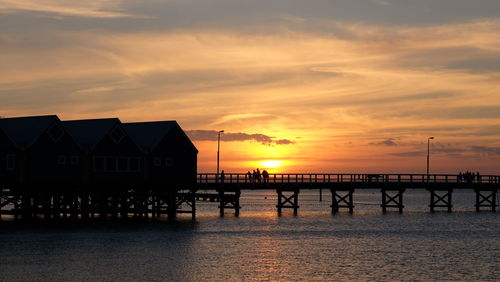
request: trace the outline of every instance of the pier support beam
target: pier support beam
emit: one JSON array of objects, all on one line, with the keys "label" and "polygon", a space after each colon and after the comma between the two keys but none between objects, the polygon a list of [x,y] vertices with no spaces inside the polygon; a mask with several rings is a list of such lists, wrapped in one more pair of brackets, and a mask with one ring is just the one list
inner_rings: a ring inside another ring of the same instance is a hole
[{"label": "pier support beam", "polygon": [[[195,190],[191,190],[187,192],[182,192],[178,193],[176,205],[177,205],[177,213],[191,213],[192,217],[192,220],[195,220],[196,216],[196,207]],[[182,209],[183,204],[187,204],[188,208],[187,210]]]},{"label": "pier support beam", "polygon": [[232,190],[219,190],[217,191],[219,195],[219,202],[220,216],[223,217],[226,209],[233,209],[235,214],[235,216],[239,216],[239,211],[241,207],[239,203],[240,199],[241,191],[240,189],[236,189]]},{"label": "pier support beam", "polygon": [[[298,199],[299,189],[287,190],[281,189],[277,189],[278,198],[277,199],[277,205],[278,215],[281,215],[282,211],[282,209],[289,208],[289,209],[293,209],[294,213],[294,215],[297,215],[299,206],[298,203]],[[284,192],[290,192],[293,193],[289,195],[285,195]]]},{"label": "pier support beam", "polygon": [[383,213],[387,213],[387,208],[397,208],[400,214],[401,213],[402,213],[404,208],[403,201],[403,194],[405,190],[404,188],[396,188],[392,189],[383,189],[381,190],[382,194],[382,203],[381,205]]},{"label": "pier support beam", "polygon": [[474,188],[476,195],[476,202],[475,206],[477,212],[480,212],[482,207],[489,208],[492,212],[496,212],[497,204],[497,195],[498,191],[497,188],[476,188],[475,190]]},{"label": "pier support beam", "polygon": [[168,220],[170,221],[174,221],[176,217],[177,205],[177,191],[175,190],[170,190],[167,197],[167,210]]},{"label": "pier support beam", "polygon": [[452,202],[452,195],[453,189],[450,188],[446,189],[439,189],[433,188],[431,189],[427,189],[430,193],[430,203],[429,207],[431,212],[434,212],[436,207],[437,208],[442,207],[447,209],[448,212],[451,212],[453,207]]},{"label": "pier support beam", "polygon": [[331,190],[332,198],[332,204],[331,206],[333,215],[334,214],[338,212],[339,212],[340,208],[344,208],[349,209],[349,213],[353,213],[354,206],[353,202],[353,198],[354,188],[344,189],[337,189],[333,188],[329,190]]}]

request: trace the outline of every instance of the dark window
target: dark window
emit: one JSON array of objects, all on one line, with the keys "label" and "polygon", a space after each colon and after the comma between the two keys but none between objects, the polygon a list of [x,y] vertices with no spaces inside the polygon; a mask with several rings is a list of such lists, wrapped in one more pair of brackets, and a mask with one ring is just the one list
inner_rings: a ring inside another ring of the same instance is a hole
[{"label": "dark window", "polygon": [[133,171],[138,171],[140,168],[140,163],[138,158],[131,158],[130,161],[130,170]]},{"label": "dark window", "polygon": [[154,166],[161,166],[162,163],[161,158],[157,157],[155,157],[153,162],[154,164]]},{"label": "dark window", "polygon": [[122,129],[118,126],[116,126],[111,132],[111,137],[116,144],[120,143],[121,141],[125,136],[125,134]]},{"label": "dark window", "polygon": [[63,136],[64,132],[61,127],[57,124],[55,124],[48,130],[48,134],[52,140],[56,142]]},{"label": "dark window", "polygon": [[61,165],[65,165],[66,163],[66,156],[64,155],[58,155],[57,158],[57,164]]},{"label": "dark window", "polygon": [[118,170],[121,171],[127,171],[128,169],[128,159],[124,158],[119,158],[118,161]]},{"label": "dark window", "polygon": [[174,165],[174,163],[173,158],[169,157],[168,157],[165,159],[166,167],[173,167]]},{"label": "dark window", "polygon": [[104,160],[106,160],[102,157],[95,157],[94,160],[94,166],[95,170],[100,170],[100,171],[104,170]]},{"label": "dark window", "polygon": [[117,170],[116,169],[116,158],[111,157],[107,157],[106,160],[106,170],[111,171]]},{"label": "dark window", "polygon": [[11,154],[7,154],[9,155],[6,155],[6,169],[9,170],[14,170],[16,165],[16,160],[15,155]]},{"label": "dark window", "polygon": [[80,157],[78,156],[71,156],[71,157],[70,161],[72,165],[78,165],[80,162]]}]

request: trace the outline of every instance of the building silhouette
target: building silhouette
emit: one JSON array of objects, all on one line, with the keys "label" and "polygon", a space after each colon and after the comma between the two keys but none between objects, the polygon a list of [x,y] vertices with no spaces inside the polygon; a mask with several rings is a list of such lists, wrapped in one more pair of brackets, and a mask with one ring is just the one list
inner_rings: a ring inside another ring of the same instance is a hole
[{"label": "building silhouette", "polygon": [[192,202],[194,215],[194,197],[182,195],[181,190],[195,189],[197,170],[197,150],[178,124],[174,121],[145,122],[124,124],[117,118],[94,119],[62,121],[55,115],[38,116],[7,118],[0,119],[0,214],[10,214],[16,217],[31,218],[43,215],[45,219],[62,217],[87,218],[96,216],[103,217],[128,217],[132,215],[136,217],[158,217],[162,214],[168,214],[170,218],[174,218],[179,205]]}]

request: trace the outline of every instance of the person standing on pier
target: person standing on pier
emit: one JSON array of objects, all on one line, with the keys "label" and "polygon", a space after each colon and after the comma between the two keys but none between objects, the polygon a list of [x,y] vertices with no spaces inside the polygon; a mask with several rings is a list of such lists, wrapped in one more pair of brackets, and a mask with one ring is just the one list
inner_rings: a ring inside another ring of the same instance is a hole
[{"label": "person standing on pier", "polygon": [[225,179],[225,173],[223,169],[220,174],[220,182],[223,183]]},{"label": "person standing on pier", "polygon": [[257,178],[257,182],[260,183],[261,181],[261,173],[259,169],[257,168],[256,172]]},{"label": "person standing on pier", "polygon": [[252,173],[249,171],[248,170],[246,174],[247,180],[245,181],[252,182],[253,182],[252,177]]},{"label": "person standing on pier", "polygon": [[263,170],[262,174],[264,183],[268,183],[269,181],[269,173],[265,170]]}]

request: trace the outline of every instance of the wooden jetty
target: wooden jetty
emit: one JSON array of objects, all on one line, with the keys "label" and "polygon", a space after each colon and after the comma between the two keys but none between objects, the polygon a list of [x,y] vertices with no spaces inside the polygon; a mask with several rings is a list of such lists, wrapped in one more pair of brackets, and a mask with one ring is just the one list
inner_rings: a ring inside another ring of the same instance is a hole
[{"label": "wooden jetty", "polygon": [[[291,209],[297,215],[299,208],[299,194],[301,190],[320,189],[330,189],[332,197],[331,212],[336,213],[345,208],[351,214],[354,210],[354,192],[359,189],[377,189],[381,191],[381,208],[384,213],[391,209],[395,209],[402,213],[404,209],[403,198],[404,192],[408,189],[420,189],[429,191],[430,198],[429,207],[431,212],[441,209],[451,212],[453,207],[452,194],[454,190],[467,189],[474,190],[476,197],[476,211],[489,210],[495,212],[497,208],[497,194],[500,187],[500,176],[494,175],[482,175],[467,178],[461,175],[443,174],[333,174],[326,173],[320,174],[270,174],[268,178],[255,179],[247,174],[237,173],[226,173],[222,179],[213,173],[199,173],[197,181],[197,189],[203,189],[209,191],[219,191],[215,194],[219,200],[225,195],[222,191],[232,191],[232,193],[243,190],[257,190],[262,189],[275,190],[277,194],[277,211],[279,215],[285,209]],[[235,214],[239,214],[239,205],[234,204],[231,208],[235,210]],[[222,215],[225,208],[221,208]]]},{"label": "wooden jetty", "polygon": [[441,210],[451,212],[453,207],[452,196],[454,190],[470,189],[475,192],[475,208],[477,212],[487,210],[495,212],[498,206],[497,196],[500,185],[500,176],[492,175],[485,175],[475,179],[461,179],[458,175],[440,174],[427,175],[423,174],[272,174],[266,179],[249,179],[246,174],[234,173],[226,173],[223,182],[213,173],[199,173],[195,184],[166,189],[155,189],[140,187],[126,189],[105,187],[69,189],[53,188],[47,186],[37,187],[13,187],[0,189],[0,216],[9,215],[19,218],[30,219],[38,217],[48,219],[71,218],[77,219],[106,218],[149,218],[156,219],[165,218],[174,219],[179,213],[189,213],[194,220],[196,213],[196,201],[205,201],[218,202],[220,215],[230,212],[238,216],[240,212],[240,198],[242,190],[274,190],[277,194],[277,211],[280,215],[284,209],[289,209],[298,215],[299,205],[299,194],[301,190],[320,189],[331,189],[331,212],[335,214],[342,210],[352,213],[354,209],[355,190],[376,189],[381,191],[381,208],[384,213],[389,210],[404,211],[404,192],[410,189],[420,189],[429,191],[429,204],[430,212]]}]

